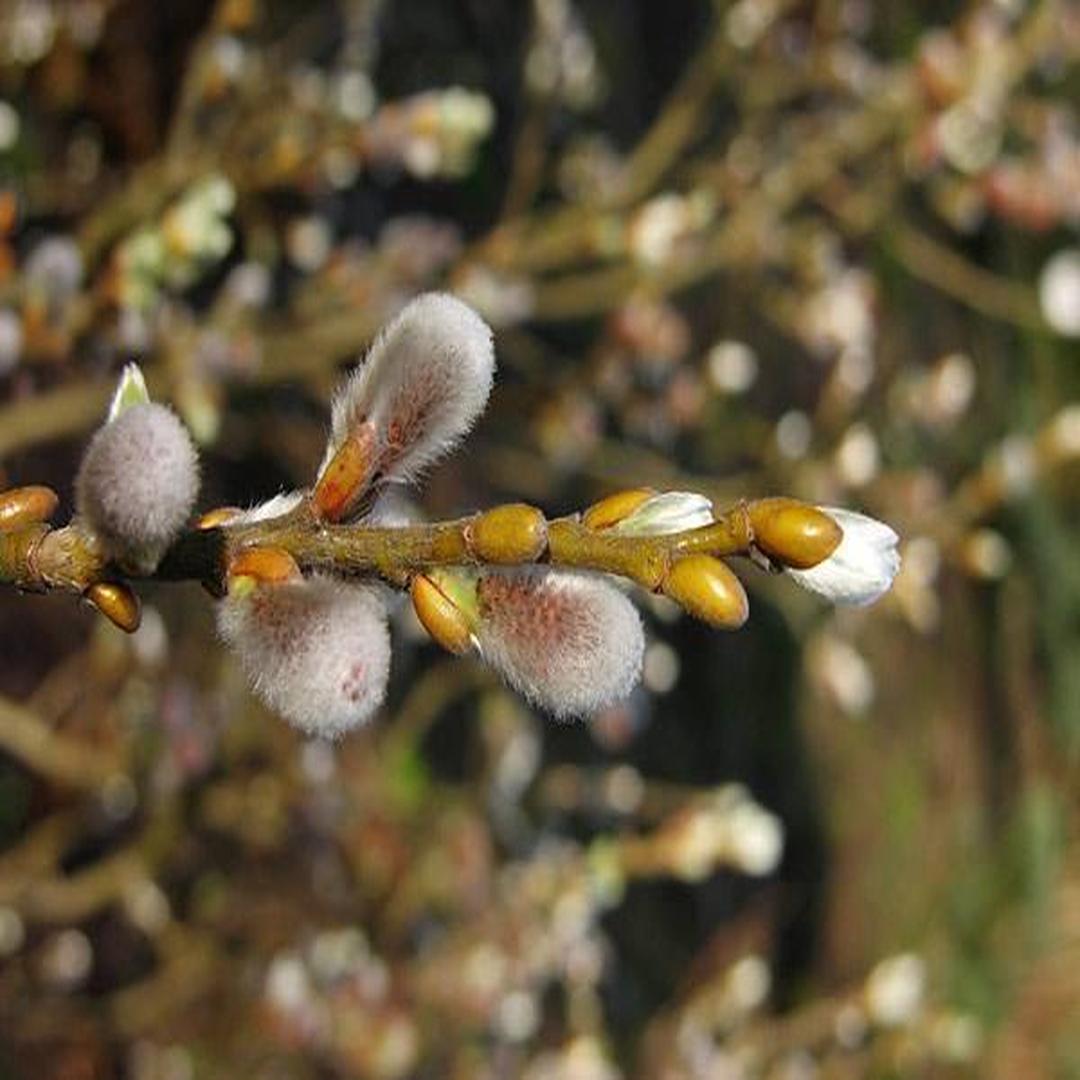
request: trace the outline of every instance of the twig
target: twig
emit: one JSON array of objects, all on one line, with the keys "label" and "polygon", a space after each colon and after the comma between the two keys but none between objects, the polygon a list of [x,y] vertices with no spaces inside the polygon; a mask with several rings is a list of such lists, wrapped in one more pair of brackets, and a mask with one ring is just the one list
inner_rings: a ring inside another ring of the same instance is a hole
[{"label": "twig", "polygon": [[121,761],[80,741],[71,740],[47,726],[32,712],[4,698],[0,698],[0,748],[34,771],[60,784],[79,789],[96,790],[109,778],[122,770]]},{"label": "twig", "polygon": [[[399,589],[415,574],[446,566],[484,566],[488,561],[476,550],[471,537],[475,517],[406,527],[323,524],[304,503],[295,512],[276,519],[185,532],[167,553],[151,578],[168,581],[199,581],[219,595],[225,591],[229,563],[244,550],[269,547],[286,550],[304,572],[328,572],[340,577],[377,577]],[[547,542],[536,553],[511,560],[516,566],[536,563],[622,575],[651,590],[661,587],[674,560],[693,554],[723,556],[748,553],[754,539],[746,507],[742,503],[707,525],[693,530],[655,536],[631,536],[586,528],[575,515],[542,523]],[[77,522],[51,532],[41,525],[0,537],[0,582],[38,591],[62,589],[82,594],[96,582],[116,580],[118,573],[94,535]]]}]

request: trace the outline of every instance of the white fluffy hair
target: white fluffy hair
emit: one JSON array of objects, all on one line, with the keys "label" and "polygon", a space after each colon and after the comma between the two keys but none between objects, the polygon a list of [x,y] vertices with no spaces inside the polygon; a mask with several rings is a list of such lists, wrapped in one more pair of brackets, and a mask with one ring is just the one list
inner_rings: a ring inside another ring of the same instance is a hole
[{"label": "white fluffy hair", "polygon": [[384,606],[377,590],[319,575],[302,581],[259,586],[249,595],[229,595],[218,606],[219,635],[235,652],[255,692],[268,707],[299,729],[315,737],[334,738],[367,722],[383,702],[390,665],[391,649]]},{"label": "white fluffy hair", "polygon": [[495,360],[491,329],[471,307],[447,293],[426,293],[415,298],[380,332],[363,362],[354,371],[336,397],[332,412],[332,432],[323,467],[355,429],[368,420],[375,429],[379,470],[386,481],[407,481],[455,446],[471,428],[487,403],[494,376]]},{"label": "white fluffy hair", "polygon": [[640,677],[644,648],[644,637],[640,617],[632,602],[607,580],[585,573],[533,567],[482,573],[476,586],[480,612],[475,635],[482,656],[509,684],[535,704],[561,718],[589,716],[627,696]]},{"label": "white fluffy hair", "polygon": [[180,419],[166,406],[154,403],[139,403],[126,408],[97,431],[84,454],[76,481],[76,509],[98,533],[115,559],[142,572],[151,572],[170,543],[176,538],[190,516],[198,491],[198,457],[191,439]]}]

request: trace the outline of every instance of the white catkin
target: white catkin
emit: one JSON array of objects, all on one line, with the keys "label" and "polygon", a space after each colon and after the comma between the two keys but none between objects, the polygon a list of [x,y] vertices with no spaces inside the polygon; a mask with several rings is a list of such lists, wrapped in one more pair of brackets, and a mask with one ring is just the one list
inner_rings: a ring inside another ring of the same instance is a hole
[{"label": "white catkin", "polygon": [[540,568],[487,572],[478,579],[477,592],[480,612],[475,636],[483,658],[527,699],[560,718],[588,716],[626,697],[640,678],[644,649],[642,624],[635,606],[614,586],[602,578],[588,574]]},{"label": "white catkin", "polygon": [[375,428],[379,468],[385,480],[407,481],[455,446],[469,430],[485,407],[493,381],[495,361],[490,327],[467,305],[449,294],[429,293],[415,298],[379,333],[366,358],[347,381],[334,401],[331,437],[325,460],[329,461],[350,433],[369,420]]},{"label": "white catkin", "polygon": [[307,734],[328,738],[335,738],[367,722],[383,702],[389,672],[391,649],[384,606],[376,589],[318,575],[300,582],[259,586],[252,594],[226,597],[219,605],[218,627],[221,637],[235,652],[254,691],[270,709]]},{"label": "white catkin", "polygon": [[115,558],[146,573],[154,569],[161,555],[187,522],[199,489],[197,452],[184,425],[167,406],[149,403],[130,406],[96,432],[83,458],[76,481],[76,501],[78,512],[92,525]]}]

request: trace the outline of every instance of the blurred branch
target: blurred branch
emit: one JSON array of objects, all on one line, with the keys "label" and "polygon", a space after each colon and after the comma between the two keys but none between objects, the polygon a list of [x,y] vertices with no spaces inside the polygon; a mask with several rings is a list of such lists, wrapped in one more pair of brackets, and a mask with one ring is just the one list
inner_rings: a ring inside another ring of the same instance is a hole
[{"label": "blurred branch", "polygon": [[62,786],[94,791],[124,768],[120,759],[87,745],[84,741],[71,739],[50,728],[29,710],[4,698],[0,698],[0,750],[9,754],[31,770]]},{"label": "blurred branch", "polygon": [[912,275],[930,284],[988,318],[1006,321],[1030,331],[1049,333],[1049,328],[1043,319],[1035,290],[1024,284],[1001,277],[970,262],[958,253],[910,225],[899,225],[892,230],[886,241],[886,248]]}]

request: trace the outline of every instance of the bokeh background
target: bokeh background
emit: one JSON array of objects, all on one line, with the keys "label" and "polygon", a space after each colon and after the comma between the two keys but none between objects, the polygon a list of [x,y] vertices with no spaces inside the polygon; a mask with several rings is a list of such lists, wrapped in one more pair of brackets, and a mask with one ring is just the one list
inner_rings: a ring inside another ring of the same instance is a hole
[{"label": "bokeh background", "polygon": [[868,611],[836,611],[747,566],[752,618],[740,633],[722,636],[642,596],[650,636],[643,685],[625,705],[585,723],[559,726],[532,712],[478,665],[439,653],[403,608],[396,619],[392,692],[376,724],[334,745],[308,742],[257,706],[214,638],[211,603],[195,586],[146,589],[143,627],[130,639],[66,597],[0,596],[0,1076],[28,1080],[263,1078],[691,1080],[973,1076],[1020,1080],[1080,1076],[1080,851],[1076,834],[1080,703],[1080,404],[1080,6],[1068,0],[873,3],[868,0],[323,0],[5,0],[0,6],[0,485],[52,483],[69,507],[76,463],[124,362],[139,359],[156,394],[179,410],[204,448],[202,507],[241,503],[308,483],[321,454],[332,387],[381,323],[419,290],[451,288],[496,326],[500,374],[488,417],[413,498],[433,518],[516,498],[567,513],[624,486],[705,491],[719,506],[774,492],[867,510],[902,533],[904,566],[891,595]]}]

